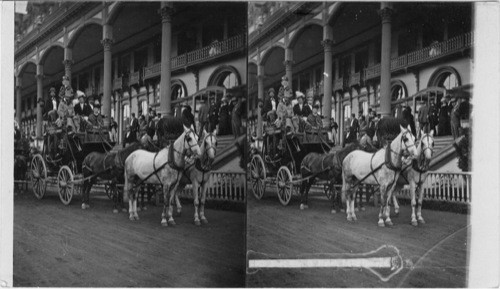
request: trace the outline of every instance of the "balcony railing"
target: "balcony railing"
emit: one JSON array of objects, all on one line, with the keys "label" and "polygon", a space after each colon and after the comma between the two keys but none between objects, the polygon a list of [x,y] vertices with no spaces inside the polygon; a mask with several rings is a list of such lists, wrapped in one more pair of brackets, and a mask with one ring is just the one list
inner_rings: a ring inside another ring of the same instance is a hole
[{"label": "balcony railing", "polygon": [[139,84],[140,80],[140,71],[138,71],[130,73],[129,80],[129,85],[132,85]]},{"label": "balcony railing", "polygon": [[[394,71],[418,65],[453,54],[472,47],[474,43],[474,36],[473,31],[465,34],[457,36],[442,42],[438,43],[432,45],[410,53],[391,59],[391,71]],[[369,67],[364,70],[365,78],[366,80],[376,78],[380,76],[380,64],[376,64],[376,65]]]},{"label": "balcony railing", "polygon": [[[211,45],[171,58],[171,66],[173,70],[205,62],[234,52],[244,48],[246,39],[244,34],[235,36],[223,41],[211,44]],[[161,63],[156,63],[143,69],[143,79],[147,79],[161,75]]]},{"label": "balcony railing", "polygon": [[[464,203],[471,204],[471,173],[450,173],[430,172],[423,186],[424,196],[424,200],[431,200]],[[411,197],[409,189],[403,189],[398,196],[405,197]]]},{"label": "balcony railing", "polygon": [[349,80],[349,87],[357,86],[361,86],[361,72],[357,72],[350,75]]}]

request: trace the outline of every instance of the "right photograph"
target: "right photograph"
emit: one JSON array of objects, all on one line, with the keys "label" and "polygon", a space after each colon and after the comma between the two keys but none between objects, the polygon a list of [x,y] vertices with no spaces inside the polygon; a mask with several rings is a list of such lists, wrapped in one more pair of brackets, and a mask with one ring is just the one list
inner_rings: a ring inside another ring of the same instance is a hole
[{"label": "right photograph", "polygon": [[322,2],[248,2],[248,109],[247,134],[250,152],[247,165],[248,196],[247,203],[247,252],[246,285],[250,287],[467,287],[469,270],[471,185],[471,137],[474,48],[474,3]]}]

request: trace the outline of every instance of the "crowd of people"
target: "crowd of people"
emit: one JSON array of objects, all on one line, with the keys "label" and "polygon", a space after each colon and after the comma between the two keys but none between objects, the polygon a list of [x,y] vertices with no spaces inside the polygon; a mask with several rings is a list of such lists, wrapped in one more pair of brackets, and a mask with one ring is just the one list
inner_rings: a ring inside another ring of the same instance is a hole
[{"label": "crowd of people", "polygon": [[294,95],[288,83],[288,78],[284,75],[277,95],[273,87],[269,89],[261,108],[261,114],[268,127],[283,128],[289,134],[300,132],[315,130],[319,131],[324,129],[328,130],[331,141],[336,142],[335,136],[338,125],[332,117],[330,120],[330,128],[324,128],[323,117],[321,114],[321,105],[319,100],[315,101],[312,95],[305,96],[301,91],[296,91]]}]

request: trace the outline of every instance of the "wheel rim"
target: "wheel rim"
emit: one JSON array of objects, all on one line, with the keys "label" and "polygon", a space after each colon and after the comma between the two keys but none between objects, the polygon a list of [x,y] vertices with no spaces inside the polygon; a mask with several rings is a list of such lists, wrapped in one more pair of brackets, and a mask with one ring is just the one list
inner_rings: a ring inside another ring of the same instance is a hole
[{"label": "wheel rim", "polygon": [[74,179],[73,174],[68,166],[64,166],[59,170],[58,177],[58,181],[59,195],[60,199],[63,204],[67,205],[71,202],[74,191]]},{"label": "wheel rim", "polygon": [[251,164],[251,171],[252,183],[253,193],[256,199],[259,200],[261,199],[265,191],[265,180],[266,176],[264,165],[262,159],[258,155],[253,157]]},{"label": "wheel rim", "polygon": [[33,192],[37,199],[42,199],[45,193],[47,183],[46,181],[47,177],[47,173],[46,169],[45,164],[40,154],[38,154],[33,157],[31,164],[31,179]]},{"label": "wheel rim", "polygon": [[289,202],[291,198],[293,187],[292,181],[292,177],[288,167],[281,167],[278,172],[277,177],[277,191],[280,202],[283,206],[286,206]]}]

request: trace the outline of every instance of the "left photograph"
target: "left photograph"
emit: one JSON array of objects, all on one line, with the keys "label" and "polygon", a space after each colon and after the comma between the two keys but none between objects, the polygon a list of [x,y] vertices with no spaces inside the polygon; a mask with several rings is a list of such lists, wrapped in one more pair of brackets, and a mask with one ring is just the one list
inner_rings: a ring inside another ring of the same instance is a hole
[{"label": "left photograph", "polygon": [[215,2],[76,2],[16,1],[15,16],[14,76],[15,80],[14,113],[15,117],[13,281],[15,287],[245,287],[245,234],[246,184],[245,178],[247,71],[247,3]]}]

